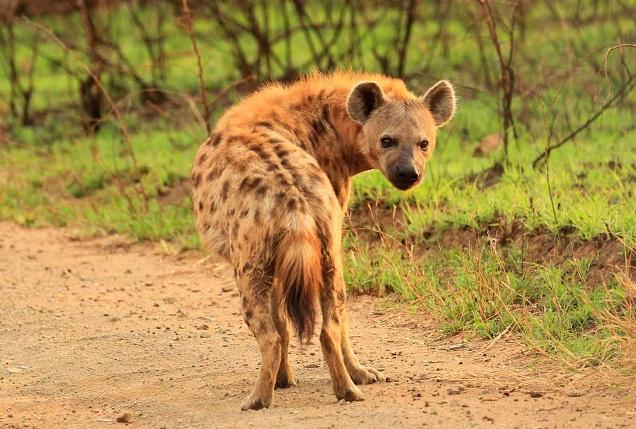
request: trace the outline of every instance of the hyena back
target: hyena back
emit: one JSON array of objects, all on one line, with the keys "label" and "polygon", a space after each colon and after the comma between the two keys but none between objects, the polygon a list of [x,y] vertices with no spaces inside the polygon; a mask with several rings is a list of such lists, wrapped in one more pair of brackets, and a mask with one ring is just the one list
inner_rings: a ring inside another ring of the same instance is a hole
[{"label": "hyena back", "polygon": [[363,400],[358,385],[384,380],[379,371],[359,364],[349,341],[345,305],[346,296],[341,259],[341,228],[353,176],[365,170],[378,169],[399,189],[408,189],[422,180],[425,165],[434,148],[437,129],[451,118],[455,109],[454,91],[448,82],[440,81],[419,98],[408,91],[402,81],[379,75],[339,73],[328,76],[312,75],[290,86],[271,85],[240,102],[223,115],[210,138],[199,148],[192,171],[193,200],[199,232],[206,247],[225,258],[233,267],[245,321],[257,340],[263,358],[255,388],[242,404],[242,410],[270,407],[275,387],[286,387],[296,384],[288,360],[289,333],[287,319],[291,321],[301,341],[313,335],[317,303],[322,315],[320,342],[330,373],[336,398],[350,401]]}]

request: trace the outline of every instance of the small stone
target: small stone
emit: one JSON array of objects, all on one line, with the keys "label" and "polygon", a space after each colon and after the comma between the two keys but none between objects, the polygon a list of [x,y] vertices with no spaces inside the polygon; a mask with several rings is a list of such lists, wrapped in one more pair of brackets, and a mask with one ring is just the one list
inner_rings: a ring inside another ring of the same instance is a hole
[{"label": "small stone", "polygon": [[465,343],[461,342],[462,343],[458,343],[450,345],[445,349],[448,351],[453,351],[462,349],[466,347]]},{"label": "small stone", "polygon": [[20,373],[24,371],[20,368],[16,367],[9,367],[5,370],[9,373]]},{"label": "small stone", "polygon": [[205,324],[200,324],[202,325],[198,325],[197,328],[199,330],[209,330],[209,325]]},{"label": "small stone", "polygon": [[450,395],[458,395],[462,393],[465,389],[463,386],[455,386],[447,389],[447,394]]},{"label": "small stone", "polygon": [[225,285],[227,286],[223,286],[222,289],[223,292],[229,292],[233,290],[233,285]]},{"label": "small stone", "polygon": [[527,392],[531,398],[539,398],[543,397],[544,394],[542,392],[534,391]]},{"label": "small stone", "polygon": [[307,364],[306,363],[305,368],[319,368],[319,364],[315,363],[309,363],[311,364]]},{"label": "small stone", "polygon": [[200,338],[210,338],[211,336],[211,334],[206,332],[204,332],[199,335]]},{"label": "small stone", "polygon": [[130,413],[125,413],[120,416],[116,418],[116,422],[121,423],[129,423],[132,421],[132,417]]}]

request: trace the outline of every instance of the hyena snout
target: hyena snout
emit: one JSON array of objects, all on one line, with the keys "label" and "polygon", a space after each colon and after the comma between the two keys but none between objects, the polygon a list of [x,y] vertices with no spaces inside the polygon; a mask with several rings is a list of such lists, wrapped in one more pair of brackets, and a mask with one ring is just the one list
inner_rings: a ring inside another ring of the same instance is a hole
[{"label": "hyena snout", "polygon": [[420,167],[419,169],[410,159],[396,164],[391,173],[389,179],[395,187],[401,190],[405,190],[411,188],[419,182],[422,176]]}]

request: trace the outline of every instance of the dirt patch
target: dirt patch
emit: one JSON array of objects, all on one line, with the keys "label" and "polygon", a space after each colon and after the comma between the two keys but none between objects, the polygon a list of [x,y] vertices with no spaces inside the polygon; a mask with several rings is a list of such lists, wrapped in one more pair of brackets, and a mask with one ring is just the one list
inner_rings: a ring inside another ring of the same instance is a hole
[{"label": "dirt patch", "polygon": [[[636,252],[626,248],[618,237],[605,234],[586,240],[577,237],[575,227],[563,227],[556,235],[545,227],[528,230],[519,222],[508,223],[502,217],[481,228],[467,227],[442,231],[426,230],[405,240],[416,245],[416,252],[421,253],[442,248],[477,249],[491,241],[504,251],[508,248],[522,249],[524,262],[532,264],[547,264],[559,266],[570,260],[588,260],[590,264],[585,280],[587,284],[594,286],[599,285],[614,277],[617,272],[630,273],[632,278],[636,280]],[[355,233],[372,242],[380,241],[387,224],[400,229],[405,228],[406,222],[403,211],[399,206],[389,208],[375,203],[357,205],[352,211],[349,226]]]},{"label": "dirt patch", "polygon": [[349,301],[352,340],[361,360],[383,370],[391,381],[362,387],[366,401],[342,405],[335,400],[317,339],[307,346],[292,345],[290,358],[300,385],[276,391],[272,409],[256,412],[239,412],[240,401],[248,394],[257,374],[259,357],[254,340],[239,315],[239,299],[224,265],[208,265],[200,254],[177,257],[165,255],[150,245],[113,246],[118,238],[70,239],[68,232],[52,229],[31,230],[0,222],[0,397],[0,428],[101,428],[127,424],[134,428],[285,427],[477,427],[635,427],[636,409],[615,391],[600,388],[596,374],[573,374],[541,364],[532,372],[533,357],[511,334],[492,343],[457,337],[440,341],[432,319],[391,307],[389,302],[359,296]]}]

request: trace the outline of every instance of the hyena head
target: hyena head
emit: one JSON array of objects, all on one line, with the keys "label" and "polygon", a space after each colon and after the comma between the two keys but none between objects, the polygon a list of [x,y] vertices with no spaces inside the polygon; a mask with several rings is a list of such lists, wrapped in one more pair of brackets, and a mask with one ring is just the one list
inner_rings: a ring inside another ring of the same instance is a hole
[{"label": "hyena head", "polygon": [[414,187],[421,182],[426,163],[430,158],[435,147],[437,129],[447,123],[454,114],[456,104],[453,86],[448,81],[439,81],[426,92],[422,97],[410,99],[388,99],[376,82],[360,82],[352,89],[347,102],[347,109],[350,117],[362,125],[364,136],[361,148],[374,168],[378,168],[397,189],[404,190]]}]

